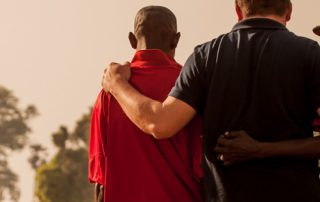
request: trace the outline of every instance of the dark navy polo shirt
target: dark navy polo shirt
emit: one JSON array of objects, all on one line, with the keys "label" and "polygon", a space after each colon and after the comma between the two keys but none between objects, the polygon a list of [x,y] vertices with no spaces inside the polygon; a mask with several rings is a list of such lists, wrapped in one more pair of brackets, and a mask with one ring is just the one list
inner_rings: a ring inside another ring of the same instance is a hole
[{"label": "dark navy polo shirt", "polygon": [[187,103],[204,116],[203,159],[205,197],[207,202],[285,202],[320,201],[320,185],[316,159],[311,160],[292,158],[272,158],[253,160],[226,168],[217,158],[217,154],[213,151],[218,137],[226,131],[237,130],[244,130],[255,139],[261,141],[277,141],[301,138],[312,137],[312,121],[316,115],[316,109],[320,107],[320,48],[316,42],[306,38],[297,36],[293,33],[288,31],[285,26],[273,20],[262,18],[255,18],[242,21],[235,25],[231,32],[222,35],[212,41],[196,47],[193,54],[188,59],[170,95]]}]

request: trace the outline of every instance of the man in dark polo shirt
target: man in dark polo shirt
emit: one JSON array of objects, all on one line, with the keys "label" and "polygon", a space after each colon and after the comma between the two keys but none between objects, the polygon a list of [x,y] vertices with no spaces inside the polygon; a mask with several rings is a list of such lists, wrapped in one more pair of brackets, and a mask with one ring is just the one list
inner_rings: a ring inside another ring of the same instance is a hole
[{"label": "man in dark polo shirt", "polygon": [[[113,94],[131,120],[147,133],[157,138],[170,137],[181,128],[197,113],[201,114],[204,118],[203,158],[205,202],[316,202],[320,201],[320,186],[317,160],[320,156],[320,138],[313,138],[312,123],[317,114],[320,115],[320,47],[316,42],[288,31],[285,25],[290,20],[292,8],[290,0],[236,0],[236,9],[239,21],[230,32],[197,47],[186,62],[174,88],[164,102],[158,102],[142,95],[129,84],[126,79],[131,73],[128,67],[112,63],[104,76],[104,88]],[[234,158],[228,150],[227,141],[240,140],[244,145],[243,149],[248,151],[246,161],[236,161],[230,162],[228,158]],[[246,131],[248,135],[240,130]]]}]

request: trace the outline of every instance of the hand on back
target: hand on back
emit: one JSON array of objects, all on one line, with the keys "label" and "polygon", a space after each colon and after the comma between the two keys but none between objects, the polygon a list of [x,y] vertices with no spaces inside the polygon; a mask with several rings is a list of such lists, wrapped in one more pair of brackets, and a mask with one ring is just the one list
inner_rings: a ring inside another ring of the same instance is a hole
[{"label": "hand on back", "polygon": [[258,141],[255,140],[251,137],[244,131],[234,131],[230,132],[227,132],[218,138],[218,142],[215,148],[215,150],[218,154],[218,159],[224,162],[222,163],[227,166],[239,163],[250,160],[251,159],[259,158],[259,150],[260,146]]}]

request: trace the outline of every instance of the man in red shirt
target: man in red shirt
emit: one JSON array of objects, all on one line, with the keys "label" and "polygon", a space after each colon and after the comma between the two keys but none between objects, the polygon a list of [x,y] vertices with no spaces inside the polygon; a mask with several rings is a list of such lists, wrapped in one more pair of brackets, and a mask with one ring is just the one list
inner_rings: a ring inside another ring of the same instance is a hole
[{"label": "man in red shirt", "polygon": [[[200,166],[201,156],[200,121],[198,116],[172,138],[159,140],[145,134],[130,121],[114,98],[102,90],[99,95],[93,109],[89,151],[89,181],[104,185],[104,201],[111,202],[123,202],[127,201],[134,202],[202,202],[200,183],[201,170]],[[170,90],[173,86],[181,70],[181,66],[173,59],[180,35],[177,31],[176,17],[168,8],[157,6],[148,6],[140,10],[135,18],[134,33],[129,33],[129,38],[132,48],[137,50],[131,63],[132,74],[130,82],[142,93],[157,100],[162,101],[166,98]]]}]

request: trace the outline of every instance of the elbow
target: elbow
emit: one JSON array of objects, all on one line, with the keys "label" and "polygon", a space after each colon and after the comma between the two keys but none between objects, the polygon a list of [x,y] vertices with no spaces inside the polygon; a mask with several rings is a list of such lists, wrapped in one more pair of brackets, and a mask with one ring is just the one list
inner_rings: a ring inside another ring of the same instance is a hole
[{"label": "elbow", "polygon": [[149,129],[148,133],[152,135],[155,139],[159,140],[173,137],[176,134],[172,131],[170,131],[170,127],[166,126],[162,124],[152,124],[149,127]]}]

